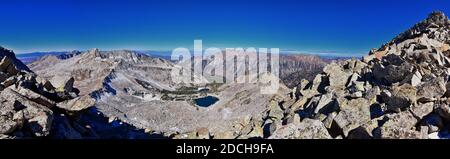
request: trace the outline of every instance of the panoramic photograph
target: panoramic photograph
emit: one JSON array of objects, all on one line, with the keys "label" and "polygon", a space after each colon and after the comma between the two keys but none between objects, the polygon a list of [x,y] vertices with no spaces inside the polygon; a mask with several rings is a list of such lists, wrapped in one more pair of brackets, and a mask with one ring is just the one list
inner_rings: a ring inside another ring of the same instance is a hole
[{"label": "panoramic photograph", "polygon": [[[264,0],[258,1],[227,1],[123,0],[11,1],[1,0],[0,7],[0,139],[42,139],[46,140],[75,139],[293,139],[450,139],[450,23],[450,2],[442,0],[358,1],[354,0],[332,1],[325,0],[311,1]],[[189,153],[189,147],[183,144],[176,153]],[[271,147],[260,146],[258,150],[270,153]]]}]

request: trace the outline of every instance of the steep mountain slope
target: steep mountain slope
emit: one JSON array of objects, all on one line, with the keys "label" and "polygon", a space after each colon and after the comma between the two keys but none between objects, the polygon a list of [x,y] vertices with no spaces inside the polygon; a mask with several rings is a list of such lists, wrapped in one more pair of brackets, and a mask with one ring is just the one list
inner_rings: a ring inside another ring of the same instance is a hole
[{"label": "steep mountain slope", "polygon": [[[172,62],[127,51],[101,52],[95,49],[85,53],[69,55],[63,58],[49,56],[29,65],[32,70],[51,82],[30,82],[44,96],[55,100],[58,109],[82,111],[88,107],[73,106],[74,99],[81,100],[77,95],[89,95],[96,98],[95,108],[90,108],[87,114],[103,114],[108,117],[112,125],[125,125],[129,123],[148,132],[160,132],[173,138],[338,138],[446,138],[450,129],[450,86],[449,82],[450,68],[450,22],[442,12],[434,12],[425,20],[417,24],[378,49],[374,49],[361,60],[353,59],[325,65],[322,71],[311,80],[291,78],[294,89],[290,92],[282,85],[275,95],[260,94],[259,84],[249,84],[229,83],[221,85],[213,85],[175,84],[170,76],[170,72],[176,68]],[[11,83],[22,86],[26,83],[8,63],[2,60],[4,67],[0,67],[6,76],[2,85],[9,87],[2,91],[0,97],[11,97],[3,92],[14,88]],[[5,121],[1,128],[6,137],[15,136],[11,134],[20,124],[10,115],[0,118]],[[288,76],[302,68],[302,63],[296,63],[296,59],[292,57],[280,61]],[[194,104],[193,99],[207,96],[219,97],[219,101],[209,107],[200,107]],[[26,94],[17,99],[31,98],[42,105],[53,105],[40,96]],[[82,121],[93,130],[106,130],[89,122],[92,118],[84,117]],[[52,130],[65,130],[81,122],[58,123],[61,128]],[[2,107],[2,111],[7,110],[14,114],[18,113],[9,99],[4,100],[10,108]],[[60,133],[64,137],[79,137],[76,130]],[[48,121],[48,116],[36,119],[27,119],[29,123],[39,119],[47,119],[41,122]],[[203,87],[210,88],[210,92],[203,92],[196,91]],[[11,74],[21,80],[9,82]],[[323,63],[319,62],[310,69],[319,69]],[[236,67],[239,73],[245,72],[244,67]],[[249,63],[251,69],[255,69],[256,63]],[[72,83],[79,88],[71,88]],[[49,125],[40,125],[43,129]],[[11,55],[8,50],[4,55]],[[24,91],[14,90],[20,94]]]},{"label": "steep mountain slope", "polygon": [[[341,64],[333,63],[325,66],[322,73],[316,76],[312,82],[302,81],[297,90],[293,91],[290,98],[278,101],[282,107],[273,104],[270,112],[281,112],[267,115],[274,123],[270,132],[270,138],[431,138],[444,137],[449,131],[450,107],[448,78],[450,74],[450,52],[449,48],[450,40],[450,22],[443,12],[433,12],[428,18],[395,38],[390,42],[384,45],[379,49],[373,50],[362,60],[348,60]],[[296,117],[294,121],[290,120],[292,116]],[[290,122],[281,124],[283,120]]]}]

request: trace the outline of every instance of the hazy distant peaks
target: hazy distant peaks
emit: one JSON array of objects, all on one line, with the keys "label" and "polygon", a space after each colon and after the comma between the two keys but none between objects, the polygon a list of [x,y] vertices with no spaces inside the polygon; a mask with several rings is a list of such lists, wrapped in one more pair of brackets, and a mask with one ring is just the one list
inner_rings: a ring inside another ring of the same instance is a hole
[{"label": "hazy distant peaks", "polygon": [[439,11],[435,11],[430,14],[429,15],[427,19],[428,22],[434,22],[436,24],[448,24],[448,17],[443,13],[445,12]]}]

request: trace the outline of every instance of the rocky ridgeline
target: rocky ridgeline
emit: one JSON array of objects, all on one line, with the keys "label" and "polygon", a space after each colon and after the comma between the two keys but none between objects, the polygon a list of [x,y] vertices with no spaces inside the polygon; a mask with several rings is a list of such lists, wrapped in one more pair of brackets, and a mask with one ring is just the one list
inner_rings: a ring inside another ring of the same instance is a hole
[{"label": "rocky ridgeline", "polygon": [[296,86],[301,82],[296,79],[304,79],[311,80],[319,73],[320,73],[324,66],[328,63],[318,56],[311,55],[295,54],[280,55],[280,79],[287,87],[292,88]]},{"label": "rocky ridgeline", "polygon": [[[204,126],[188,133],[164,133],[164,136],[177,139],[182,138],[218,139],[225,138],[283,138],[302,139],[405,138],[442,138],[449,134],[450,126],[450,86],[449,81],[450,69],[450,22],[442,12],[434,12],[427,18],[380,48],[371,50],[369,54],[360,60],[354,59],[326,65],[321,73],[312,80],[299,80],[297,85],[289,95],[274,95],[271,99],[259,98],[270,101],[260,114],[252,114],[233,124],[234,128],[215,132]],[[90,108],[96,102],[88,96],[78,97],[78,90],[73,88],[74,78],[51,74],[57,70],[63,73],[67,72],[67,63],[61,63],[58,68],[53,67],[46,72],[52,75],[49,81],[39,78],[17,59],[11,51],[0,48],[0,102],[0,138],[18,138],[39,137],[62,138],[97,138],[102,137],[131,138],[127,134],[136,134],[140,138],[149,138],[148,133],[126,129],[112,129],[106,125],[96,115],[96,109]],[[95,49],[89,53],[66,58],[74,64],[82,64],[74,67],[86,67],[93,71],[98,70],[98,63],[107,63],[103,66],[116,66],[126,68],[142,69],[140,59],[123,53],[106,58],[111,59],[127,60],[132,63],[136,63],[140,67],[131,67],[126,63],[110,63]],[[45,68],[59,62],[54,59],[50,59],[42,65],[30,65],[36,68]],[[152,111],[137,109],[137,113],[161,112],[158,110]],[[85,88],[95,88],[90,85],[94,80],[88,80]],[[83,63],[84,59],[96,59],[90,61],[96,64]],[[118,79],[116,85],[122,87],[123,83]],[[162,74],[160,71],[145,77],[151,77],[155,74]],[[141,108],[152,108],[159,105],[147,106]],[[147,71],[152,67],[143,67]],[[104,80],[99,80],[101,85]]]},{"label": "rocky ridgeline", "polygon": [[448,80],[450,73],[450,23],[447,17],[441,12],[433,12],[427,19],[417,24],[377,50],[373,50],[361,60],[354,59],[346,61],[342,64],[333,63],[325,66],[322,73],[316,76],[313,81],[303,80],[292,92],[289,98],[275,98],[269,108],[265,124],[260,125],[268,127],[266,134],[271,138],[421,138],[432,138],[443,137],[450,129],[450,84]]},{"label": "rocky ridgeline", "polygon": [[0,138],[32,138],[39,137],[62,138],[80,138],[84,136],[89,136],[89,128],[78,125],[76,119],[81,112],[95,104],[95,100],[89,96],[77,96],[77,89],[73,88],[74,78],[56,78],[51,82],[43,79],[37,76],[25,65],[21,61],[17,60],[13,52],[0,47],[0,56],[1,60],[0,67]]}]

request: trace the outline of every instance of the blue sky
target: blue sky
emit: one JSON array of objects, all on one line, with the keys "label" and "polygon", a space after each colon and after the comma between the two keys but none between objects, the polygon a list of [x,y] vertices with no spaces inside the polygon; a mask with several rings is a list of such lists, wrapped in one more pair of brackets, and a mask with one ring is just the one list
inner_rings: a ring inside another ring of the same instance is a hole
[{"label": "blue sky", "polygon": [[432,10],[441,10],[450,15],[450,2],[446,0],[399,0],[395,1],[381,0],[326,0],[304,1],[270,0],[248,1],[228,0],[208,1],[193,0],[189,1],[161,0],[65,0],[54,1],[48,0],[34,1],[18,0],[14,1],[6,0],[0,0],[0,45],[14,50],[18,53],[38,51],[84,50],[92,48],[99,48],[104,50],[117,49],[158,50],[171,50],[177,47],[185,47],[192,48],[194,39],[202,39],[204,47],[252,47],[279,48],[283,50],[295,50],[308,53],[329,53],[358,56],[367,53],[370,48],[377,48],[382,44],[426,17]]}]

